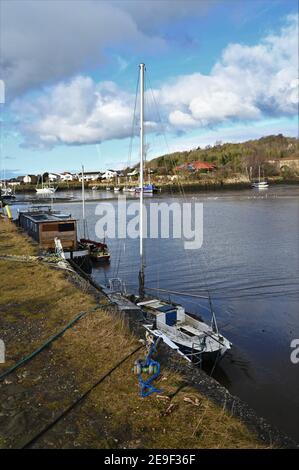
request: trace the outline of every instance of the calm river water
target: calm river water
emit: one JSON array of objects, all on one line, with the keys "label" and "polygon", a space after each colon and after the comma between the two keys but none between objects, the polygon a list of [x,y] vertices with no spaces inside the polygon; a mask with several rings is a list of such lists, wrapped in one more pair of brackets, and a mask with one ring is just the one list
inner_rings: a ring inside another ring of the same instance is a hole
[{"label": "calm river water", "polygon": [[[294,438],[299,442],[299,364],[293,364],[290,359],[292,339],[299,337],[299,186],[277,186],[263,192],[251,190],[216,192],[190,194],[186,196],[161,194],[146,200],[148,205],[150,201],[163,202],[202,202],[204,218],[203,233],[203,245],[200,249],[185,251],[182,239],[146,239],[146,287],[159,288],[195,294],[204,292],[208,286],[217,316],[219,328],[234,346],[212,374],[231,392],[245,401],[262,416]],[[107,240],[111,251],[111,264],[105,267],[94,267],[93,275],[97,281],[103,282],[111,277],[121,277],[126,283],[128,290],[137,288],[139,261],[139,239]],[[114,194],[89,191],[87,197],[86,208],[90,238],[95,238],[95,224],[99,217],[94,214],[98,203],[95,198],[104,197],[109,199]],[[171,295],[172,299],[182,303],[188,311],[201,314],[206,320],[210,319],[207,300]],[[74,198],[72,203],[54,204],[57,208],[71,213],[81,219],[81,204],[75,200],[80,198],[80,191],[66,194]],[[111,198],[111,204],[117,207],[117,201]]]}]

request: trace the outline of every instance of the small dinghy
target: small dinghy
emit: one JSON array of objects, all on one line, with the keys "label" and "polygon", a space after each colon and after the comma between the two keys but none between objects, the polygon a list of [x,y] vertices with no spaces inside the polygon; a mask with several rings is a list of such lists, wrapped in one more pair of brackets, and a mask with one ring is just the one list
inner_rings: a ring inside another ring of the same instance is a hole
[{"label": "small dinghy", "polygon": [[80,241],[80,245],[86,249],[88,249],[90,258],[94,261],[101,262],[106,262],[110,261],[110,255],[107,244],[103,242],[98,242],[91,240],[83,238],[81,238]]}]

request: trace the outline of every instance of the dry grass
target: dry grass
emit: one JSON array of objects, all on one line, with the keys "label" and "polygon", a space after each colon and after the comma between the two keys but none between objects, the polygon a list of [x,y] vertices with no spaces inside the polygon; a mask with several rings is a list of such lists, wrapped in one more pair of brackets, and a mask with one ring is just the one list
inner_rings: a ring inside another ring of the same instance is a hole
[{"label": "dry grass", "polygon": [[[47,338],[58,330],[81,311],[85,311],[95,306],[97,302],[90,296],[84,294],[68,281],[63,272],[57,271],[38,262],[18,262],[0,259],[1,294],[0,298],[1,334],[7,346],[7,358],[6,367],[37,347]],[[37,254],[37,248],[29,238],[20,233],[14,225],[4,220],[0,220],[0,254],[13,254],[32,255]],[[0,364],[0,369],[5,367]]]},{"label": "dry grass", "polygon": [[[98,447],[113,448],[117,447],[178,448],[253,448],[262,446],[243,424],[189,386],[180,389],[183,383],[181,377],[165,369],[156,385],[162,389],[161,396],[155,394],[145,399],[139,396],[138,382],[132,371],[134,360],[145,353],[141,350],[129,359],[96,388],[87,399],[39,441],[38,447]],[[129,332],[121,319],[102,310],[98,310],[80,321],[53,344],[50,350],[43,353],[19,372],[17,384],[24,396],[30,397],[30,415],[34,417],[33,426],[40,425],[39,414],[46,421],[64,409],[78,393],[84,391],[139,345],[137,338]],[[6,342],[8,358],[5,368],[40,344],[77,314],[96,305],[96,300],[70,283],[63,273],[37,262],[29,263],[18,263],[0,259],[1,290],[0,309],[1,335]],[[0,253],[19,254],[35,254],[38,249],[11,224],[0,219]],[[33,431],[25,424],[23,429],[18,425],[19,436],[31,435]],[[29,402],[15,397],[20,409],[27,410]],[[9,436],[3,426],[2,433],[14,445],[14,429]],[[8,397],[10,388],[8,384],[1,393]],[[5,442],[0,434],[0,447],[5,447]],[[7,415],[7,424],[11,418]]]},{"label": "dry grass", "polygon": [[26,235],[20,232],[20,230],[12,223],[5,219],[0,219],[0,254],[27,255],[37,255],[38,246],[33,240]]},{"label": "dry grass", "polygon": [[[139,397],[138,381],[131,371],[134,360],[143,354],[139,352],[131,359],[124,364],[93,391],[88,401],[83,405],[74,418],[79,431],[76,437],[76,441],[79,446],[120,448],[254,448],[263,447],[249,431],[246,426],[223,410],[216,406],[189,386],[184,387],[180,376],[165,370],[156,385],[161,391],[160,395],[154,394],[146,398]],[[87,417],[93,415],[99,416],[98,425],[89,426]]]}]

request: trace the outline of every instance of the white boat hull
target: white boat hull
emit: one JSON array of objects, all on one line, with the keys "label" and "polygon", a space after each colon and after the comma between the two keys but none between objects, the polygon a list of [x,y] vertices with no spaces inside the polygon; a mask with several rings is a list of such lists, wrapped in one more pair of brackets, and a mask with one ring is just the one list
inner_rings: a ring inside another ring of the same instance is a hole
[{"label": "white boat hull", "polygon": [[154,319],[154,326],[149,324],[143,326],[155,336],[163,335],[178,346],[182,352],[187,351],[186,356],[201,361],[210,359],[212,361],[219,357],[223,356],[231,347],[231,342],[217,332],[213,330],[210,326],[203,322],[186,313],[183,307],[166,303],[155,299],[138,303],[137,305],[146,309]]},{"label": "white boat hull", "polygon": [[265,189],[269,187],[269,184],[266,182],[256,182],[251,185],[252,188],[261,189]]},{"label": "white boat hull", "polygon": [[57,188],[49,187],[47,188],[36,188],[36,193],[39,195],[50,195],[55,193],[56,189]]}]

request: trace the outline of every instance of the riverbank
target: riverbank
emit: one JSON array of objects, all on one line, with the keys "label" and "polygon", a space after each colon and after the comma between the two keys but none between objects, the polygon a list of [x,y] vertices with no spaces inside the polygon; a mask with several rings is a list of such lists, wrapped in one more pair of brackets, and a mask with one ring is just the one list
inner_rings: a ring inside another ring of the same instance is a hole
[{"label": "riverbank", "polygon": [[[168,180],[163,181],[153,180],[154,183],[164,192],[178,192],[182,190],[189,192],[204,191],[227,190],[238,190],[250,188],[251,184],[249,180],[245,178],[235,178],[233,177],[220,179],[208,177],[199,179],[197,181],[185,180],[179,177],[172,182]],[[270,185],[278,185],[282,184],[295,185],[299,185],[299,178],[288,179],[281,176],[269,177],[268,180]],[[71,190],[81,190],[81,182],[77,181],[65,183],[58,183],[56,192]],[[14,187],[16,194],[21,193],[36,193],[35,185],[27,184]],[[105,191],[108,184],[100,182],[90,182],[85,184],[85,189],[91,189],[95,186],[98,190]],[[138,185],[138,181],[133,182],[135,183],[127,184],[124,186],[133,187]],[[124,184],[120,184],[119,187],[123,188]]]},{"label": "riverbank", "polygon": [[[188,365],[176,355],[169,354],[163,346],[158,356],[162,363],[162,374],[156,385],[163,390],[159,395],[155,394],[145,399],[139,396],[137,379],[131,371],[134,361],[145,354],[144,348],[134,351],[141,346],[138,337],[138,324],[132,315],[129,322],[119,314],[115,306],[108,304],[108,299],[75,273],[61,269],[56,264],[45,263],[34,258],[39,252],[34,242],[6,220],[0,220],[1,326],[1,336],[6,346],[6,364],[0,364],[0,374],[44,343],[49,337],[58,332],[82,311],[87,314],[69,328],[61,336],[24,365],[5,377],[0,383],[1,410],[0,447],[5,448],[23,447],[58,417],[63,417],[36,440],[31,441],[30,447],[51,448],[87,448],[256,448],[278,446],[292,446],[291,442],[269,427],[244,405],[203,372]],[[64,411],[101,378],[105,378],[86,398],[64,415]],[[4,259],[7,254],[24,257],[13,259]]]}]

